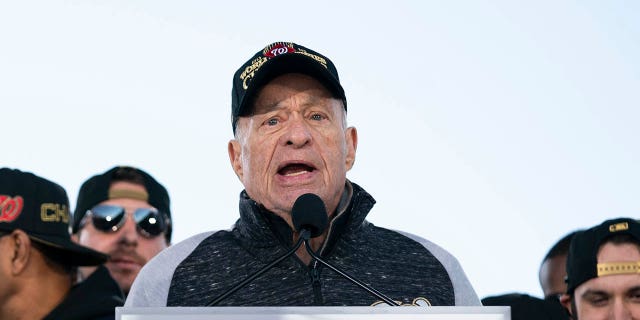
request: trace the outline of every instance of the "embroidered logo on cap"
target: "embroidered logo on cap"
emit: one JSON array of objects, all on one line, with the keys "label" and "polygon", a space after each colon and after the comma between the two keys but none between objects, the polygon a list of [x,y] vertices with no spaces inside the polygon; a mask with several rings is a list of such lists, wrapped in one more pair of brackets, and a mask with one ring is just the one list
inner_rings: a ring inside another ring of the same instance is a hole
[{"label": "embroidered logo on cap", "polygon": [[62,221],[66,224],[69,220],[69,212],[67,206],[63,204],[49,203],[45,203],[41,205],[41,220],[44,222],[58,222]]},{"label": "embroidered logo on cap", "polygon": [[633,262],[620,262],[598,263],[597,266],[597,277],[609,275],[624,274],[633,274],[640,273],[640,261]]},{"label": "embroidered logo on cap", "polygon": [[263,55],[267,57],[272,58],[278,55],[289,53],[292,53],[296,51],[292,43],[285,44],[285,43],[280,42],[267,46],[263,51]]},{"label": "embroidered logo on cap", "polygon": [[317,54],[309,52],[303,48],[292,43],[280,42],[276,42],[265,47],[262,52],[262,56],[255,57],[250,63],[247,63],[245,68],[239,76],[239,77],[242,82],[242,87],[245,91],[248,89],[250,81],[254,78],[255,74],[263,65],[265,63],[271,59],[282,55],[294,53],[306,56],[314,60],[328,70],[327,60],[323,57]]},{"label": "embroidered logo on cap", "polygon": [[0,195],[0,222],[11,222],[15,220],[21,213],[24,205],[24,199],[20,196],[11,197],[6,195]]},{"label": "embroidered logo on cap", "polygon": [[609,231],[611,232],[615,232],[627,230],[629,229],[629,226],[627,222],[623,222],[619,223],[613,224],[609,226]]}]

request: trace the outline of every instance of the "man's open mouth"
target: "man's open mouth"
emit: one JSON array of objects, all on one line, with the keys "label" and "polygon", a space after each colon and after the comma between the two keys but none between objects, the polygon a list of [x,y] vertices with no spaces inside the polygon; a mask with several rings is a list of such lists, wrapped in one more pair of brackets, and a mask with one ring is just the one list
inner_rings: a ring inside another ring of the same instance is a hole
[{"label": "man's open mouth", "polygon": [[315,168],[309,165],[301,163],[290,163],[283,166],[283,167],[278,170],[278,174],[281,175],[289,177],[295,176],[303,174],[314,171],[316,169]]}]

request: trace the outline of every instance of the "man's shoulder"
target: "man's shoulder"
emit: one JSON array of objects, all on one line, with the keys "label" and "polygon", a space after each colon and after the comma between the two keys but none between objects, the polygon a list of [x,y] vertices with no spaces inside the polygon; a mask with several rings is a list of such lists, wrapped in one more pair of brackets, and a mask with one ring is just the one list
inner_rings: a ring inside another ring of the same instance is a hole
[{"label": "man's shoulder", "polygon": [[454,260],[457,264],[457,259],[450,253],[445,249],[437,244],[420,236],[407,232],[396,230],[389,230],[395,232],[418,243],[424,247],[439,260],[442,262],[444,260]]},{"label": "man's shoulder", "polygon": [[114,319],[115,313],[115,308],[124,304],[124,297],[120,288],[110,275],[108,270],[101,264],[89,277],[75,285],[70,291],[62,302],[43,319]]},{"label": "man's shoulder", "polygon": [[456,303],[456,305],[480,305],[480,301],[457,258],[447,250],[431,241],[419,236],[407,232],[394,230],[396,232],[421,244],[425,248],[441,263],[448,273],[454,287]]},{"label": "man's shoulder", "polygon": [[179,260],[181,261],[185,258],[194,250],[205,240],[209,237],[221,231],[208,231],[190,237],[170,246],[163,250],[148,263],[154,262],[154,260],[159,260],[158,262],[162,261],[164,263],[168,262],[166,261]]},{"label": "man's shoulder", "polygon": [[125,303],[125,307],[155,307],[166,306],[166,301],[173,274],[178,265],[190,255],[204,240],[221,231],[211,231],[194,235],[163,250],[148,262],[141,270],[135,280]]},{"label": "man's shoulder", "polygon": [[438,263],[446,269],[450,276],[452,276],[451,272],[460,268],[451,268],[451,266],[458,266],[458,261],[454,256],[446,250],[433,242],[414,234],[402,231],[380,227],[369,224],[370,228],[366,228],[365,234],[361,233],[353,235],[354,237],[365,236],[369,245],[402,248],[402,250],[383,251],[379,254],[386,254],[405,255],[410,253],[414,258],[423,257],[426,259],[431,259],[432,263]]}]

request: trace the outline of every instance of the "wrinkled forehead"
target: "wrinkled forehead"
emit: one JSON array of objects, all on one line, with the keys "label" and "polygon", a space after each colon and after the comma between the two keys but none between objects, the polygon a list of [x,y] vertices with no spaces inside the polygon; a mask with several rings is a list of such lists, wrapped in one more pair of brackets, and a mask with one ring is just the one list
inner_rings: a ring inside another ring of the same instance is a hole
[{"label": "wrinkled forehead", "polygon": [[258,89],[250,104],[249,114],[258,114],[285,107],[288,99],[295,98],[297,103],[304,105],[316,105],[323,104],[327,100],[333,99],[338,101],[326,86],[316,79],[307,75],[295,73],[288,73],[276,77]]},{"label": "wrinkled forehead", "polygon": [[295,96],[295,102],[286,99],[263,99],[259,100],[253,105],[253,109],[251,115],[258,115],[272,112],[276,112],[280,110],[285,111],[290,108],[295,103],[295,107],[301,111],[311,108],[325,111],[334,114],[338,114],[338,113],[342,107],[340,101],[334,99],[329,96],[311,95],[304,94]]}]

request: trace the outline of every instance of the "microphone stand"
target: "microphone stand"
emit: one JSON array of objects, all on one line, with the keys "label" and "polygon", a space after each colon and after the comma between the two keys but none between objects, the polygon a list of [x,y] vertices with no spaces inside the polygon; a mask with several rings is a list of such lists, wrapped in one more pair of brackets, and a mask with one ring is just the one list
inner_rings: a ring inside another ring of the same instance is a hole
[{"label": "microphone stand", "polygon": [[246,278],[241,282],[208,303],[207,306],[214,306],[221,301],[230,295],[246,285],[251,282],[259,276],[294,253],[310,235],[310,231],[304,229],[301,231],[301,235],[299,239],[292,249],[285,254],[273,261],[269,264],[261,269],[257,272]]},{"label": "microphone stand", "polygon": [[[322,259],[317,255],[315,253],[311,247],[309,241],[308,232],[307,236],[304,240],[305,247],[307,252],[317,261],[324,265],[356,285],[364,289],[374,296],[382,300],[386,303],[391,306],[398,306],[400,305],[382,293],[358,280],[339,269],[330,264]],[[300,239],[303,239],[303,235],[302,234]]]},{"label": "microphone stand", "polygon": [[246,278],[219,296],[208,303],[207,306],[214,306],[264,273],[297,251],[300,246],[304,243],[306,250],[311,256],[314,259],[356,285],[365,290],[374,296],[382,300],[390,306],[399,306],[399,304],[380,292],[356,279],[325,261],[317,255],[315,253],[311,247],[309,241],[312,232],[307,228],[303,228],[300,232],[300,237],[295,245],[286,253],[273,261],[255,273]]}]

